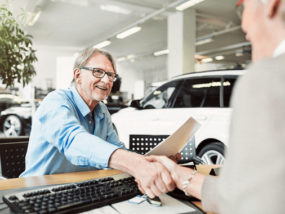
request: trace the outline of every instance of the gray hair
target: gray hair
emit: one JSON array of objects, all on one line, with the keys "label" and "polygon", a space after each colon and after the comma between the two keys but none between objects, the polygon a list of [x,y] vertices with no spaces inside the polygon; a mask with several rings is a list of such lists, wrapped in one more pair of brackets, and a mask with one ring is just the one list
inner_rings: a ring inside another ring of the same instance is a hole
[{"label": "gray hair", "polygon": [[[76,68],[80,68],[86,66],[89,60],[96,54],[101,54],[105,56],[109,59],[112,64],[114,70],[116,73],[116,63],[112,55],[108,52],[104,50],[96,48],[92,48],[84,51],[79,54],[75,60],[73,68],[74,71]],[[75,83],[75,80],[73,76],[72,85]]]}]

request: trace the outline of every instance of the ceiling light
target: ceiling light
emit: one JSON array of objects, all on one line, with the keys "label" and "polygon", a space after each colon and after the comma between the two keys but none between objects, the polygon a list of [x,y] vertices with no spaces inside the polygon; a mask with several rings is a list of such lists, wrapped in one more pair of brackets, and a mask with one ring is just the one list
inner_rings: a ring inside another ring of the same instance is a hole
[{"label": "ceiling light", "polygon": [[38,19],[41,13],[41,10],[40,10],[37,12],[30,13],[30,16],[28,24],[29,26],[33,26]]},{"label": "ceiling light", "polygon": [[154,56],[159,56],[164,55],[169,53],[169,50],[167,49],[165,50],[164,50],[153,53]]},{"label": "ceiling light", "polygon": [[222,60],[226,57],[222,56],[216,56],[215,59],[218,60]]},{"label": "ceiling light", "polygon": [[98,48],[99,49],[107,46],[111,44],[111,41],[107,40],[105,41],[104,41],[100,43],[93,46],[93,48]]},{"label": "ceiling light", "polygon": [[201,2],[205,0],[190,0],[176,7],[176,10],[182,11]]},{"label": "ceiling light", "polygon": [[120,62],[125,60],[127,58],[123,57],[119,57],[121,58],[117,58],[117,62]]},{"label": "ceiling light", "polygon": [[208,58],[200,60],[204,63],[208,62],[212,62],[214,60],[211,58]]},{"label": "ceiling light", "polygon": [[135,55],[128,55],[127,58],[130,59],[131,59],[135,57]]},{"label": "ceiling light", "polygon": [[104,11],[112,12],[122,14],[127,15],[131,13],[131,11],[121,7],[114,5],[100,5],[100,9]]},{"label": "ceiling light", "polygon": [[207,37],[209,38],[204,38],[197,40],[196,40],[195,44],[196,46],[206,44],[214,41],[215,40],[211,37]]},{"label": "ceiling light", "polygon": [[131,59],[130,62],[135,62],[135,60],[133,59]]},{"label": "ceiling light", "polygon": [[72,55],[75,57],[76,57],[80,54],[77,52]]},{"label": "ceiling light", "polygon": [[117,35],[117,38],[122,39],[128,36],[137,32],[141,30],[141,27],[137,26],[138,27],[134,27],[124,32]]}]

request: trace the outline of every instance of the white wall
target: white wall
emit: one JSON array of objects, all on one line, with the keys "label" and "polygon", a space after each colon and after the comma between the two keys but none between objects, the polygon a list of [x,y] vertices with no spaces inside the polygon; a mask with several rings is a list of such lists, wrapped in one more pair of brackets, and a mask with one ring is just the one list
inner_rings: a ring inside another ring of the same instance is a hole
[{"label": "white wall", "polygon": [[[36,47],[34,48],[37,50],[36,55],[38,59],[38,62],[34,62],[34,66],[37,73],[32,79],[33,85],[36,87],[41,88],[44,90],[46,90],[48,86],[49,87],[56,88],[57,83],[56,74],[57,65],[56,63],[57,57],[67,56],[72,57],[75,51],[54,50],[41,49]],[[48,83],[49,79],[52,85],[48,85]],[[72,74],[72,69],[71,72]]]},{"label": "white wall", "polygon": [[73,65],[76,58],[77,57],[57,57],[56,64],[56,89],[62,89],[70,87],[72,79],[73,79]]}]

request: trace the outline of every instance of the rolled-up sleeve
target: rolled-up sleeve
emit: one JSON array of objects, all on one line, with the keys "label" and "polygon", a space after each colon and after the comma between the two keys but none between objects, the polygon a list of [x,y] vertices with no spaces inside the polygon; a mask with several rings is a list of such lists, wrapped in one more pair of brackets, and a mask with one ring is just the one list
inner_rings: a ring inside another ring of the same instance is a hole
[{"label": "rolled-up sleeve", "polygon": [[202,204],[203,210],[208,212],[219,213],[219,208],[218,203],[219,201],[217,185],[218,181],[218,177],[208,176],[206,176],[202,188],[202,196],[201,194],[202,200]]}]

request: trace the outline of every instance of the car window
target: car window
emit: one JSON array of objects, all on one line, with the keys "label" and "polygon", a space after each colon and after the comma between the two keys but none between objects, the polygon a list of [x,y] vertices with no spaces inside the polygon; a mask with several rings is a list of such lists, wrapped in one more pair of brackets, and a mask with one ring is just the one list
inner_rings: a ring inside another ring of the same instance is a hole
[{"label": "car window", "polygon": [[194,79],[187,79],[184,84],[175,100],[173,107],[174,108],[198,107],[220,107],[220,103],[219,98],[221,83],[221,78],[198,78]]},{"label": "car window", "polygon": [[230,101],[233,90],[237,77],[238,76],[232,76],[234,77],[226,78],[224,80],[224,90],[223,88],[224,94],[223,98],[224,102],[224,107],[229,107],[230,105]]},{"label": "car window", "polygon": [[166,108],[172,98],[172,96],[177,89],[178,83],[178,81],[173,81],[162,86],[153,91],[151,95],[143,102],[143,108],[146,109],[157,109]]}]

